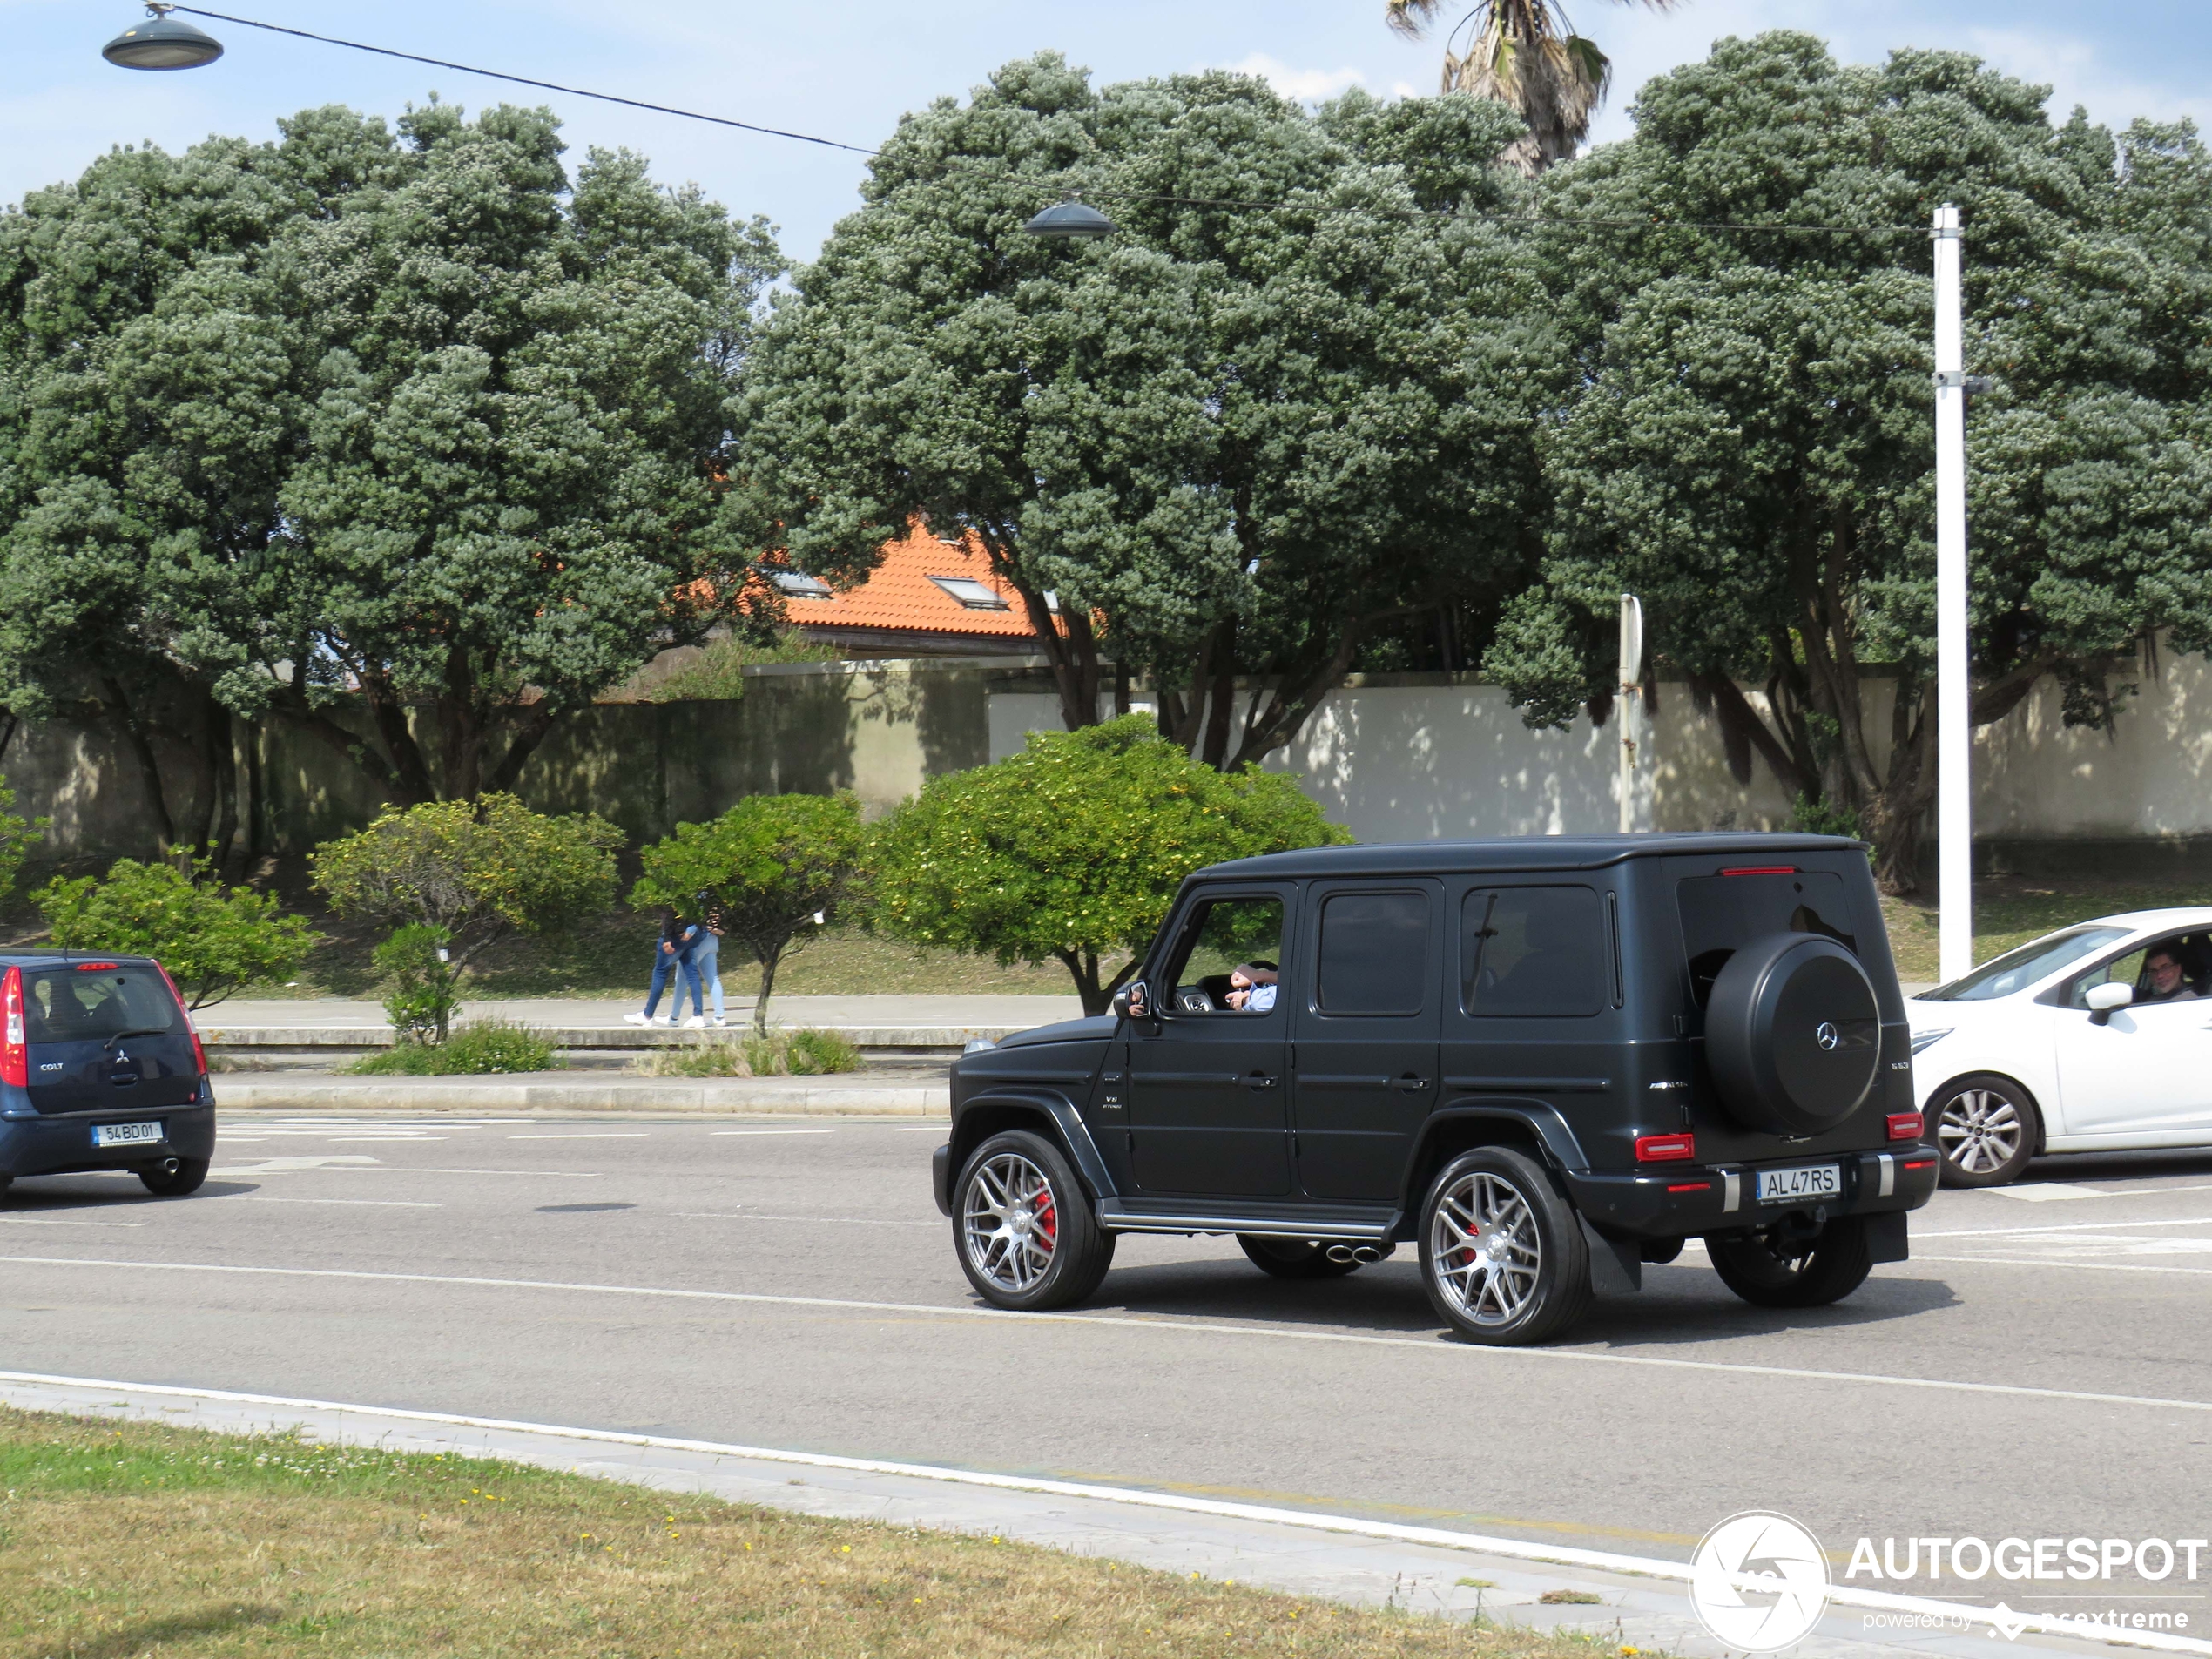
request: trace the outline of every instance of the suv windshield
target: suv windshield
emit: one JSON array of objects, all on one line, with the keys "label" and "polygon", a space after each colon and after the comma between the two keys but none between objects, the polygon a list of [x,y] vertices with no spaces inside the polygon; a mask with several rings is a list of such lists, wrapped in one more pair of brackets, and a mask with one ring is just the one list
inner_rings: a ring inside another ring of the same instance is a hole
[{"label": "suv windshield", "polygon": [[1944,1001],[1984,1000],[2005,996],[2038,982],[2126,935],[2124,929],[2107,927],[2085,927],[2050,935],[2010,951],[1957,980],[1923,994],[1919,1000]]},{"label": "suv windshield", "polygon": [[182,1029],[178,1004],[156,969],[145,965],[87,965],[24,968],[23,977],[27,1040],[32,1043],[101,1042],[127,1034],[167,1034]]}]

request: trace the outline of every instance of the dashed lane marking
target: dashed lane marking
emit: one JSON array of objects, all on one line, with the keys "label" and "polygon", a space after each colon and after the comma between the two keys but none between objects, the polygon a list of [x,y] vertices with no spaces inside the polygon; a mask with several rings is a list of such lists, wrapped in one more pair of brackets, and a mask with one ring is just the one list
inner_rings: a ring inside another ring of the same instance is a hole
[{"label": "dashed lane marking", "polygon": [[576,1132],[510,1135],[507,1138],[512,1141],[595,1139],[622,1138],[647,1138],[646,1132]]},{"label": "dashed lane marking", "polygon": [[750,1136],[828,1135],[837,1132],[830,1129],[748,1129],[732,1130],[709,1131],[710,1135],[718,1136]]},{"label": "dashed lane marking", "polygon": [[2194,1413],[2212,1413],[2212,1401],[1881,1373],[1864,1373],[1575,1349],[1490,1347],[1450,1341],[1440,1334],[1417,1338],[1236,1325],[1148,1316],[1010,1312],[983,1307],[914,1305],[845,1298],[449,1275],[132,1260],[5,1256],[0,1264],[428,1285],[832,1310],[1030,1324],[1104,1326],[1152,1334],[1190,1334],[1412,1350],[1449,1357],[1453,1362],[1551,1363],[1611,1366],[1852,1386],[1955,1393]]},{"label": "dashed lane marking", "polygon": [[440,1208],[440,1204],[426,1201],[401,1201],[283,1197],[254,1193],[212,1195],[209,1201],[230,1203],[242,1202],[369,1207]]}]

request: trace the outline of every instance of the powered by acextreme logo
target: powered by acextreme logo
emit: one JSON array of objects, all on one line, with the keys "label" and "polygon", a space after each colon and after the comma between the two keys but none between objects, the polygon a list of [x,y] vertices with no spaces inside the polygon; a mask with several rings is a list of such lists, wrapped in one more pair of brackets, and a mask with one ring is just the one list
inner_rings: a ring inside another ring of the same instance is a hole
[{"label": "powered by acextreme logo", "polygon": [[1689,1595],[1694,1612],[1709,1633],[1727,1648],[1754,1653],[1775,1653],[1797,1642],[1811,1631],[1825,1610],[1831,1588],[1826,1561],[1817,1539],[1800,1523],[1775,1513],[1750,1511],[1724,1519],[1702,1539],[1693,1558]]}]

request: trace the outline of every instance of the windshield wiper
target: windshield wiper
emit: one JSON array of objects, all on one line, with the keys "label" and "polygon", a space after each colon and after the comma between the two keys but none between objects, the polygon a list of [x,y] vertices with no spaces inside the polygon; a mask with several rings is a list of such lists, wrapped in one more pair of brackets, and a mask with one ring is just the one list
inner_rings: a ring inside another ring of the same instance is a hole
[{"label": "windshield wiper", "polygon": [[103,1053],[111,1050],[117,1043],[131,1038],[153,1035],[167,1035],[172,1028],[166,1025],[159,1028],[149,1028],[125,1030],[112,1035],[103,1045]]}]

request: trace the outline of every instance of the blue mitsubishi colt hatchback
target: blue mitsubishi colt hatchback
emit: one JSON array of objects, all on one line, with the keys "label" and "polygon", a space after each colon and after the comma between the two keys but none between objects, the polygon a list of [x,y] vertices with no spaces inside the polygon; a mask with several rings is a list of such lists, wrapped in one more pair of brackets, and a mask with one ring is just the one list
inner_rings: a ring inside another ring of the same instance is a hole
[{"label": "blue mitsubishi colt hatchback", "polygon": [[0,1195],[16,1177],[113,1170],[133,1171],[156,1196],[184,1196],[199,1188],[210,1166],[215,1136],[214,1110],[204,1049],[173,984],[158,961],[140,957],[23,953],[0,955]]}]

